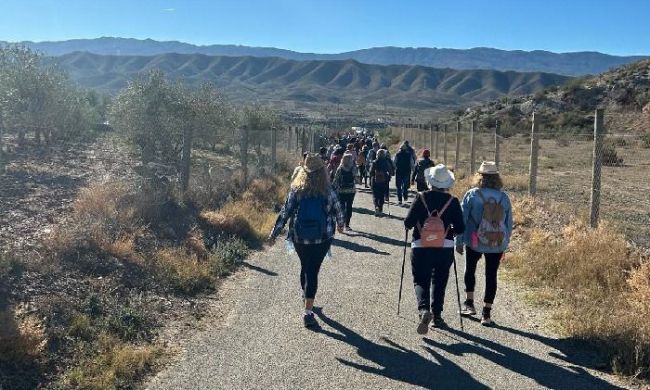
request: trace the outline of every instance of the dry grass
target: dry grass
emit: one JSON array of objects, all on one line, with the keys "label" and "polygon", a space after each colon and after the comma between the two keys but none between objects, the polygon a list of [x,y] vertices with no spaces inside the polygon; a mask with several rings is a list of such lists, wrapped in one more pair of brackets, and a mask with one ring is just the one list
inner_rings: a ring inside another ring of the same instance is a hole
[{"label": "dry grass", "polygon": [[0,312],[0,365],[29,363],[37,359],[45,347],[46,339],[42,324],[36,317],[29,316],[18,318],[12,309],[8,308]]},{"label": "dry grass", "polygon": [[557,316],[561,329],[569,336],[589,341],[601,347],[611,355],[612,369],[621,374],[643,376],[647,377],[650,360],[650,326],[647,321],[650,311],[650,266],[642,261],[641,255],[631,250],[625,238],[614,224],[602,223],[597,229],[591,229],[578,219],[558,216],[563,211],[561,205],[552,210],[529,197],[515,200],[515,223],[518,229],[513,248],[505,264],[513,273],[558,305]]},{"label": "dry grass", "polygon": [[161,286],[171,289],[179,293],[186,294],[195,294],[212,288],[214,284],[214,279],[210,271],[210,266],[208,262],[200,260],[197,255],[193,253],[188,253],[184,248],[168,248],[157,251],[152,257],[152,268],[156,279]]},{"label": "dry grass", "polygon": [[144,375],[153,370],[157,361],[165,355],[162,347],[154,345],[144,346],[129,345],[121,342],[116,339],[106,335],[102,335],[96,352],[82,361],[65,374],[61,382],[61,387],[80,389],[108,389],[133,388]]}]

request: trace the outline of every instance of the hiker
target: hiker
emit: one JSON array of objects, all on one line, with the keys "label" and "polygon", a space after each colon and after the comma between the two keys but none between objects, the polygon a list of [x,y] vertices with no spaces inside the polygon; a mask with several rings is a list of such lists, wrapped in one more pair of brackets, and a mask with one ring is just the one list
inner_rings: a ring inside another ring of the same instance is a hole
[{"label": "hiker", "polygon": [[318,274],[323,261],[330,248],[334,235],[335,225],[339,232],[343,232],[344,222],[344,215],[336,194],[330,184],[323,160],[317,155],[308,155],[301,170],[293,181],[285,203],[269,236],[269,241],[273,242],[281,232],[285,225],[290,220],[288,240],[292,242],[301,263],[300,278],[300,283],[303,293],[305,312],[303,316],[304,326],[310,328],[318,326],[313,311],[313,305],[318,286]]},{"label": "hiker", "polygon": [[467,227],[463,236],[457,238],[457,252],[462,255],[465,250],[466,264],[464,279],[466,295],[466,299],[460,313],[465,316],[472,316],[476,314],[474,303],[475,274],[478,262],[483,255],[485,259],[485,290],[481,324],[487,326],[493,325],[491,311],[497,291],[497,272],[505,251],[508,246],[512,232],[513,224],[512,208],[508,195],[502,190],[503,183],[495,163],[490,161],[485,161],[481,165],[476,175],[476,182],[475,187],[467,191],[463,198],[462,204],[464,220]]},{"label": "hiker", "polygon": [[430,322],[435,327],[440,328],[446,325],[441,314],[443,310],[445,291],[449,275],[450,268],[454,260],[454,236],[461,234],[466,230],[459,200],[447,192],[453,186],[455,179],[453,174],[443,163],[431,168],[427,169],[424,174],[430,190],[418,193],[412,204],[404,222],[406,229],[415,228],[412,235],[411,251],[411,261],[413,278],[419,314],[419,322],[417,328],[417,334],[427,334]]},{"label": "hiker", "polygon": [[303,167],[304,161],[308,154],[309,153],[305,152],[302,155],[303,157],[301,161],[298,166],[295,167],[293,173],[292,171],[291,180],[292,182],[298,174],[302,169]]},{"label": "hiker", "polygon": [[338,147],[334,152],[327,165],[327,172],[328,170],[330,176],[330,180],[333,180],[333,176],[336,170],[340,164],[342,157],[344,153],[344,149],[340,147]]},{"label": "hiker", "polygon": [[430,158],[430,149],[424,149],[422,154],[422,158],[416,164],[413,171],[411,179],[411,185],[415,184],[418,192],[424,191],[428,188],[426,182],[424,173],[426,169],[435,166],[434,162]]},{"label": "hiker", "polygon": [[400,144],[400,150],[396,153],[393,161],[395,166],[395,180],[397,191],[398,204],[402,205],[402,199],[407,202],[408,198],[408,194],[410,183],[411,170],[413,166],[412,156],[406,143]]},{"label": "hiker", "polygon": [[[380,146],[380,150],[385,150],[385,156],[388,162],[389,168],[390,177],[396,176],[395,175],[395,166],[391,158],[390,152],[386,144],[384,143],[383,142]],[[389,187],[390,179],[385,185],[385,202],[389,202],[390,196],[390,191]]]},{"label": "hiker", "polygon": [[356,161],[356,159],[358,156],[358,154],[355,148],[355,143],[350,143],[347,145],[347,149],[344,154],[349,154],[353,156],[353,161]]},{"label": "hiker", "polygon": [[352,214],[352,206],[356,192],[355,179],[357,175],[357,169],[351,154],[344,154],[340,165],[337,169],[334,176],[333,186],[338,196],[340,202],[344,210],[345,218],[345,230],[348,232],[353,231],[350,227],[350,222]]},{"label": "hiker", "polygon": [[319,158],[320,156],[323,161],[327,163],[329,161],[328,152],[327,148],[323,147],[322,146],[319,150]]},{"label": "hiker", "polygon": [[405,145],[407,150],[410,154],[413,164],[415,164],[417,159],[417,155],[415,150],[410,144],[408,140],[405,140],[403,144]]},{"label": "hiker", "polygon": [[360,180],[359,179],[359,184],[363,183],[365,188],[369,188],[368,185],[367,164],[367,156],[369,152],[368,146],[364,145],[362,148],[356,161],[357,168]]},{"label": "hiker", "polygon": [[380,148],[377,152],[377,157],[371,166],[369,174],[371,178],[371,183],[373,194],[373,201],[375,208],[375,216],[380,216],[383,212],[383,207],[388,190],[388,184],[390,180],[391,170],[390,160],[386,156],[386,150]]}]

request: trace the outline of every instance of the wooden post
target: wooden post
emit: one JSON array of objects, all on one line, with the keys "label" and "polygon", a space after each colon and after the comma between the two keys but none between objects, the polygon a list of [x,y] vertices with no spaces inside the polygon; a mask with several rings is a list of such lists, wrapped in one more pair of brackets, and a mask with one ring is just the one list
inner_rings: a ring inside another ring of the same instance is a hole
[{"label": "wooden post", "polygon": [[277,129],[274,125],[271,130],[272,130],[271,151],[271,172],[274,173],[276,172],[277,158]]},{"label": "wooden post", "polygon": [[531,141],[530,163],[529,170],[529,193],[532,197],[536,194],[537,186],[538,162],[538,123],[536,119],[535,113],[534,112],[532,118]]},{"label": "wooden post", "polygon": [[447,164],[448,159],[447,158],[447,133],[448,125],[446,124],[444,124],[443,129],[443,158],[444,164]]},{"label": "wooden post", "polygon": [[499,124],[498,119],[495,124],[494,139],[495,152],[494,157],[497,168],[499,168],[500,162],[500,149],[499,128]]},{"label": "wooden post", "polygon": [[455,163],[454,168],[458,170],[460,159],[459,161],[460,147],[461,127],[461,122],[457,121],[456,141],[455,156]]},{"label": "wooden post", "polygon": [[433,148],[434,139],[433,134],[433,121],[430,125],[429,132],[429,149],[432,150]]},{"label": "wooden post", "polygon": [[475,134],[477,130],[477,121],[473,120],[471,124],[470,137],[470,158],[469,167],[470,171],[469,175],[473,175],[475,171]]},{"label": "wooden post", "polygon": [[248,159],[249,137],[249,131],[247,126],[242,126],[242,139],[241,144],[240,157],[242,168],[242,188],[246,188],[247,184],[248,176]]},{"label": "wooden post", "polygon": [[439,125],[436,124],[435,139],[434,147],[435,149],[434,156],[435,154],[435,160],[438,160],[439,156],[439,134],[440,130]]},{"label": "wooden post", "polygon": [[600,108],[595,111],[594,132],[593,156],[592,181],[590,201],[590,224],[592,228],[597,228],[599,221],[599,213],[601,189],[601,182],[602,162],[603,152],[604,130],[604,110]]}]

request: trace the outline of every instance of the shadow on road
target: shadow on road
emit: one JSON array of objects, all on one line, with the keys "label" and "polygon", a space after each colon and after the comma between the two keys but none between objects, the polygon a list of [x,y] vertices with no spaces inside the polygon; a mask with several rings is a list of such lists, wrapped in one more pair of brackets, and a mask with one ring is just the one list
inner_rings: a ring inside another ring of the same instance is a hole
[{"label": "shadow on road", "polygon": [[477,381],[467,372],[454,363],[446,359],[428,347],[422,347],[431,354],[433,359],[428,359],[413,351],[409,350],[386,338],[382,339],[386,345],[375,343],[361,336],[357,333],[325,315],[320,308],[314,308],[315,312],[324,324],[334,329],[337,333],[321,328],[316,331],[334,339],[348,344],[356,348],[359,357],[370,361],[373,365],[365,365],[340,358],[336,358],[341,364],[367,373],[385,377],[397,381],[428,389],[438,388],[479,389],[487,389],[488,387]]},{"label": "shadow on road", "polygon": [[449,345],[437,342],[426,337],[424,341],[432,347],[440,349],[457,356],[461,356],[474,354],[501,366],[511,371],[527,377],[533,380],[541,386],[554,389],[611,389],[616,387],[592,375],[580,366],[564,367],[548,362],[498,343],[470,334],[453,329],[446,329],[451,333],[469,342],[461,342]]},{"label": "shadow on road", "polygon": [[378,250],[369,246],[364,245],[360,244],[350,241],[345,241],[334,238],[333,242],[333,246],[338,246],[349,250],[355,252],[371,253],[385,256],[390,255],[390,253]]},{"label": "shadow on road", "polygon": [[358,236],[363,237],[389,245],[400,247],[404,247],[404,242],[390,237],[386,237],[367,232],[361,231],[357,231],[350,236]]},{"label": "shadow on road", "polygon": [[278,274],[277,273],[258,266],[253,265],[247,262],[243,262],[243,266],[254,271],[261,273],[268,276],[278,276]]},{"label": "shadow on road", "polygon": [[[353,207],[353,213],[355,213],[374,216],[375,212],[371,210],[364,208]],[[386,218],[398,220],[403,220],[403,218],[393,215],[388,215],[387,212],[388,212],[387,205],[385,205],[384,208],[384,215],[381,217],[377,217],[380,218]]]}]

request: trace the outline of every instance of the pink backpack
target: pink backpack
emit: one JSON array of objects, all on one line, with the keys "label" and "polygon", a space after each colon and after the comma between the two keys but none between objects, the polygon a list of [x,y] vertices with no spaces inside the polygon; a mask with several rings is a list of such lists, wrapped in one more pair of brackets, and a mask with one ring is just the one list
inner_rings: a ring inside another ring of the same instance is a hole
[{"label": "pink backpack", "polygon": [[452,195],[440,211],[436,210],[430,211],[425,199],[424,193],[418,193],[424,205],[428,215],[422,226],[417,226],[421,236],[420,240],[422,248],[442,248],[444,244],[449,228],[445,228],[444,222],[441,217],[453,200],[453,196]]}]

